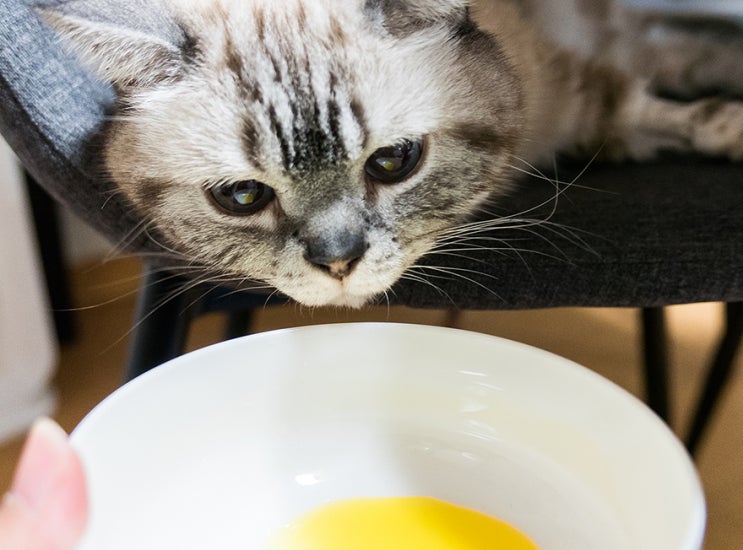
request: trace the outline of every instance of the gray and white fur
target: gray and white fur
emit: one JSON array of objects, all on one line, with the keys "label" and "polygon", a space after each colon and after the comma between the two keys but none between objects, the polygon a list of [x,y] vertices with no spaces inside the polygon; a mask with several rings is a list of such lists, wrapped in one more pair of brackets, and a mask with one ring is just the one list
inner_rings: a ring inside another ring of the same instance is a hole
[{"label": "gray and white fur", "polygon": [[[72,0],[42,14],[118,94],[118,111],[107,129],[104,162],[107,173],[146,220],[154,224],[172,250],[215,273],[265,282],[306,305],[361,306],[387,291],[446,232],[466,222],[477,209],[511,189],[517,175],[515,164],[549,162],[557,152],[643,160],[667,148],[743,159],[743,104],[717,98],[682,102],[662,98],[657,92],[688,98],[712,88],[743,92],[743,41],[739,35],[698,32],[607,0],[298,0]],[[398,181],[386,183],[368,175],[368,162],[375,152],[406,143],[419,143],[423,150],[415,168]],[[230,212],[214,200],[215,193],[228,197],[239,181],[271,190],[270,199],[253,212]]]}]

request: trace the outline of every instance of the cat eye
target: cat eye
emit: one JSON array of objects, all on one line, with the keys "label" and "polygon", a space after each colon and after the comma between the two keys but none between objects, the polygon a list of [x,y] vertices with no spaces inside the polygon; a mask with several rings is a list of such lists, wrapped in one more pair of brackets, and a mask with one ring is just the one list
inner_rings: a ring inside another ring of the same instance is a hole
[{"label": "cat eye", "polygon": [[274,190],[270,187],[256,180],[245,180],[241,181],[223,184],[212,187],[208,191],[212,198],[219,208],[229,214],[236,215],[249,215],[257,213],[264,208],[272,201],[275,196]]},{"label": "cat eye", "polygon": [[422,156],[423,140],[419,139],[413,141],[405,139],[394,145],[378,149],[370,156],[365,165],[365,170],[368,176],[377,182],[389,184],[401,182],[412,173],[417,166]]}]

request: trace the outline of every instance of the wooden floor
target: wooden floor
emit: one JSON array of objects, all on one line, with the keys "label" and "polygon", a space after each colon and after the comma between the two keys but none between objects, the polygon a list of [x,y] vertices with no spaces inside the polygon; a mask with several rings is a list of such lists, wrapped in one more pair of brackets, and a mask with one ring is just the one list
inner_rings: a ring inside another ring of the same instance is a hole
[{"label": "wooden floor", "polygon": [[[61,400],[56,418],[70,431],[94,405],[120,384],[125,358],[139,266],[133,260],[118,260],[101,266],[77,270],[74,274],[78,329],[77,340],[63,349],[55,384]],[[636,310],[615,309],[564,309],[526,312],[466,312],[459,316],[457,327],[498,335],[531,344],[564,356],[593,369],[636,394],[641,394]],[[698,465],[707,496],[709,517],[706,550],[736,550],[743,547],[743,378],[737,376],[727,393],[698,458]],[[717,305],[704,304],[670,308],[670,329],[673,340],[671,358],[674,365],[674,419],[685,419],[720,327],[720,309]],[[260,331],[296,325],[369,320],[442,324],[449,320],[446,311],[423,311],[400,308],[380,308],[362,312],[327,310],[304,311],[294,305],[266,309],[258,313],[254,329]],[[195,348],[219,341],[224,321],[219,315],[211,315],[198,320],[192,331],[189,347]],[[21,446],[20,438],[0,447],[0,494],[6,489]],[[677,431],[683,431],[685,422],[674,422]]]}]

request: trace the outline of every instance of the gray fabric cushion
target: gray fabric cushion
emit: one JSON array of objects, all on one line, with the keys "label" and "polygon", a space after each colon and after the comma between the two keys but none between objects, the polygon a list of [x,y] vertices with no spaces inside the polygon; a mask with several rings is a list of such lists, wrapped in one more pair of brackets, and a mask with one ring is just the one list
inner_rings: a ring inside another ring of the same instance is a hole
[{"label": "gray fabric cushion", "polygon": [[43,25],[27,0],[0,0],[0,131],[28,170],[44,188],[111,239],[117,239],[128,231],[135,221],[128,209],[117,200],[109,200],[112,188],[98,173],[92,158],[95,154],[95,140],[105,114],[112,104],[113,96],[109,87],[93,81],[71,56],[64,51],[50,29]]},{"label": "gray fabric cushion", "polygon": [[[506,246],[528,249],[532,252],[487,251],[465,252],[471,259],[454,256],[430,256],[424,264],[451,269],[451,274],[429,269],[431,285],[402,280],[392,297],[398,302],[423,307],[459,307],[487,309],[546,307],[572,305],[641,306],[716,300],[743,301],[743,167],[727,163],[691,159],[673,160],[649,165],[593,166],[574,187],[561,196],[552,223],[573,227],[581,242],[565,230],[547,224],[514,231],[496,230],[491,236],[510,240]],[[60,47],[52,33],[42,25],[26,0],[0,0],[0,130],[29,171],[50,193],[115,242],[127,236],[138,220],[95,169],[96,138],[113,99],[110,89],[95,82]],[[549,198],[553,191],[547,183],[532,179],[523,184],[521,190],[500,206],[499,214],[529,211]],[[137,252],[156,247],[141,239],[130,244]],[[549,216],[549,207],[530,213],[530,217]],[[579,168],[559,172],[562,179],[569,179]]]},{"label": "gray fabric cushion", "polygon": [[[531,307],[578,306],[650,306],[707,301],[743,301],[743,165],[700,159],[675,159],[648,165],[593,165],[575,186],[560,197],[550,225],[536,226],[523,230],[493,232],[492,236],[511,240],[510,245],[533,252],[467,252],[474,258],[469,262],[457,257],[457,268],[488,272],[483,277],[471,272],[458,272],[474,279],[479,285],[452,274],[448,279],[431,279],[461,307],[480,309],[510,309]],[[524,212],[548,200],[553,193],[545,183],[530,181],[501,208],[506,212]],[[397,291],[400,300],[418,306],[444,305],[448,299],[419,284],[404,283]],[[569,181],[582,167],[559,171],[560,177]],[[550,216],[551,202],[531,216],[546,218]],[[425,261],[435,265],[438,259],[434,256]],[[452,261],[442,256],[440,263],[445,264]]]}]

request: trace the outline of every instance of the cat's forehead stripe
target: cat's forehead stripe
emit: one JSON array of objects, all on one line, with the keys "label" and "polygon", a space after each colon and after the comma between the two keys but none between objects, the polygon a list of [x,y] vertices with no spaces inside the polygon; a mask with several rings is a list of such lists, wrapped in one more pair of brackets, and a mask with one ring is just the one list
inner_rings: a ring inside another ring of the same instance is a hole
[{"label": "cat's forehead stripe", "polygon": [[[229,29],[225,29],[224,52],[225,66],[236,75],[241,97],[251,115],[244,118],[242,142],[249,161],[258,169],[264,168],[261,158],[270,157],[271,142],[276,144],[284,171],[308,171],[347,160],[365,145],[368,131],[360,101],[354,97],[347,66],[337,63],[327,63],[334,57],[325,51],[319,60],[318,53],[309,51],[307,45],[317,40],[310,34],[319,32],[308,21],[304,7],[300,4],[293,21],[297,26],[296,33],[288,37],[279,27],[287,22],[273,21],[259,6],[253,10],[255,33],[259,39],[256,50],[250,57],[237,46],[238,42]],[[328,13],[326,33],[327,44],[341,45],[348,40],[340,21]],[[267,139],[257,126],[257,119],[266,120],[263,130],[268,130],[275,140]]]}]

